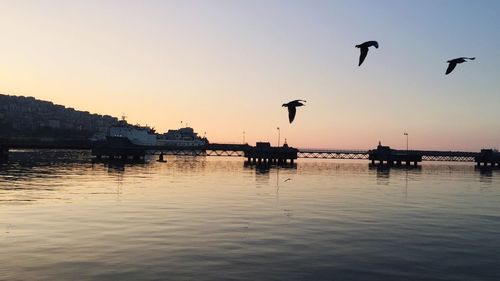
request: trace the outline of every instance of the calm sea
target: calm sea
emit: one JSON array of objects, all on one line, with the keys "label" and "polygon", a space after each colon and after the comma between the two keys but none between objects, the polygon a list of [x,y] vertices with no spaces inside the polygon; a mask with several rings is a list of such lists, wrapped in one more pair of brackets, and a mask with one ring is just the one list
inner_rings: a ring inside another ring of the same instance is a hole
[{"label": "calm sea", "polygon": [[386,170],[369,167],[367,162],[354,162],[323,160],[313,161],[299,160],[296,166],[285,168],[259,168],[244,165],[243,158],[191,157],[168,157],[166,163],[111,165],[92,162],[86,152],[19,151],[11,154],[11,162],[0,165],[0,280],[500,280],[500,171],[478,171],[471,164],[424,163],[421,168]]}]

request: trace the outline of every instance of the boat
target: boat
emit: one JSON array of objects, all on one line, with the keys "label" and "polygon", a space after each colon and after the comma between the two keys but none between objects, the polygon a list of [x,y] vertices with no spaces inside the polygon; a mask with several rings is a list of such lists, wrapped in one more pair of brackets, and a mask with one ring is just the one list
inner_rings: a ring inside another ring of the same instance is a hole
[{"label": "boat", "polygon": [[133,125],[127,123],[123,117],[117,125],[111,126],[108,130],[106,134],[102,133],[98,133],[94,134],[90,140],[95,144],[101,144],[143,146],[157,146],[157,135],[154,129],[147,126]]},{"label": "boat", "polygon": [[121,138],[128,139],[133,145],[146,146],[153,146],[157,145],[157,135],[155,132],[155,130],[146,126],[130,125],[128,124],[124,125],[113,126],[109,128],[109,132],[106,137],[108,140],[112,138]]},{"label": "boat", "polygon": [[208,144],[208,139],[205,137],[199,137],[197,133],[190,127],[186,127],[175,130],[169,130],[163,134],[159,134],[157,140],[157,146],[180,147],[200,147],[204,146]]},{"label": "boat", "polygon": [[154,129],[147,126],[131,125],[126,122],[124,116],[117,124],[108,129],[107,133],[95,133],[90,140],[96,145],[117,146],[121,147],[126,146],[139,146],[174,147],[193,148],[202,147],[208,144],[207,138],[203,137],[199,137],[197,133],[191,127],[186,127],[175,130],[169,130],[163,134],[156,133]]}]

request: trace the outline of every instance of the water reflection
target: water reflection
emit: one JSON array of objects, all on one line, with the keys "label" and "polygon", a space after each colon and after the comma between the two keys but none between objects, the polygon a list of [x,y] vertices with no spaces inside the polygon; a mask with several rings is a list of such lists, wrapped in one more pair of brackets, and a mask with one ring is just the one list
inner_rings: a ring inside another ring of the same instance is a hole
[{"label": "water reflection", "polygon": [[[102,164],[108,168],[108,173],[110,173],[115,174],[113,173],[121,174],[122,174],[122,176],[125,171],[125,163],[121,162],[105,162],[107,163],[99,162],[92,162],[95,163]],[[136,162],[135,164],[137,164]]]},{"label": "water reflection", "polygon": [[133,159],[123,159],[125,160],[114,158],[102,158],[100,159],[92,158],[91,161],[92,164],[102,164],[112,166],[124,166],[127,164],[146,164],[154,160],[151,159],[153,158]]},{"label": "water reflection", "polygon": [[[88,167],[89,165],[85,152],[79,151],[66,151],[39,150],[35,151],[15,151],[10,153],[9,161],[0,165],[0,182],[9,183],[5,185],[0,185],[0,189],[7,189],[9,190],[22,189],[26,190],[35,188],[37,189],[52,190],[57,187],[58,183],[57,179],[69,174],[79,173],[81,167]],[[39,183],[36,185],[30,184],[33,182]]]},{"label": "water reflection", "polygon": [[472,165],[425,164],[419,169],[378,169],[363,162],[301,161],[290,167],[259,167],[242,164],[242,158],[184,157],[168,156],[164,164],[153,160],[146,163],[92,163],[88,154],[53,162],[50,157],[62,157],[51,153],[34,158],[23,153],[13,153],[13,160],[0,168],[0,202],[2,214],[0,222],[1,280],[162,280],[167,276],[173,280],[219,280],[222,271],[229,280],[416,280],[424,276],[438,280],[494,280],[499,274],[495,267],[500,257],[500,209],[498,202],[500,179],[497,171],[479,173]]},{"label": "water reflection", "polygon": [[391,170],[389,167],[385,166],[377,166],[375,167],[370,165],[370,170],[375,170],[376,172],[376,174],[377,184],[382,185],[389,185],[390,171]]},{"label": "water reflection", "polygon": [[254,163],[250,161],[244,161],[244,166],[245,168],[254,169],[256,172],[261,173],[268,173],[273,169],[297,169],[297,163],[285,163],[281,164],[261,163]]},{"label": "water reflection", "polygon": [[476,171],[479,171],[480,179],[481,182],[491,184],[493,179],[493,175],[495,171],[494,170],[494,169],[487,167],[475,167]]},{"label": "water reflection", "polygon": [[391,170],[397,172],[398,176],[403,172],[404,172],[406,180],[405,179],[406,183],[408,178],[408,173],[410,172],[415,175],[422,172],[422,166],[397,166],[377,165],[369,164],[368,166],[370,171],[375,171],[376,173],[377,184],[382,185],[389,185],[390,183]]},{"label": "water reflection", "polygon": [[297,170],[297,163],[285,163],[281,164],[261,163],[254,163],[250,161],[245,161],[243,165],[244,168],[251,171],[255,171],[255,180],[257,184],[257,187],[265,186],[269,185],[275,170],[275,175],[276,191],[279,192],[280,179],[280,175],[279,177],[280,170],[285,170],[290,171]]}]

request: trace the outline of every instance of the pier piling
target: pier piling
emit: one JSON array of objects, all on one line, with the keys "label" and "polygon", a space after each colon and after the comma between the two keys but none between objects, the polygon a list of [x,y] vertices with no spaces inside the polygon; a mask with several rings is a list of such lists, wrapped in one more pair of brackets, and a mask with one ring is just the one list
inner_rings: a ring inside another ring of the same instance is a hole
[{"label": "pier piling", "polygon": [[3,146],[0,146],[0,161],[4,161],[8,159],[8,148]]},{"label": "pier piling", "polygon": [[166,160],[164,160],[164,154],[162,151],[159,156],[158,162],[166,162]]}]

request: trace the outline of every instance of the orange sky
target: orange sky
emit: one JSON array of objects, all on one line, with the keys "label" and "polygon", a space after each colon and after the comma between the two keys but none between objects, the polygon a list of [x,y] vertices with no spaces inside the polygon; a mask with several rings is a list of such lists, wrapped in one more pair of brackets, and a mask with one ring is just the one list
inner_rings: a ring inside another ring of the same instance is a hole
[{"label": "orange sky", "polygon": [[[281,137],[296,147],[347,148],[372,148],[380,141],[396,148],[405,147],[406,140],[402,132],[409,131],[411,148],[422,149],[477,150],[481,148],[500,146],[498,110],[500,105],[498,56],[488,60],[490,54],[497,53],[500,4],[486,5],[483,1],[458,3],[451,1],[422,1],[340,2],[264,1],[180,1],[159,2],[87,1],[83,2],[51,1],[15,2],[0,3],[0,30],[2,37],[0,48],[0,93],[31,96],[87,111],[118,116],[127,115],[130,122],[150,125],[161,131],[179,127],[181,119],[212,141],[241,142],[244,130],[248,143],[263,140],[277,142],[277,127],[281,127]],[[380,49],[371,51],[362,67],[357,67],[358,51],[354,45],[373,38],[379,41]],[[282,103],[298,98],[307,100],[307,105],[299,109],[294,124],[288,124],[287,112]],[[478,60],[460,65],[451,75],[445,76],[446,60],[460,56],[477,56]],[[366,9],[358,11],[361,2]]]}]

